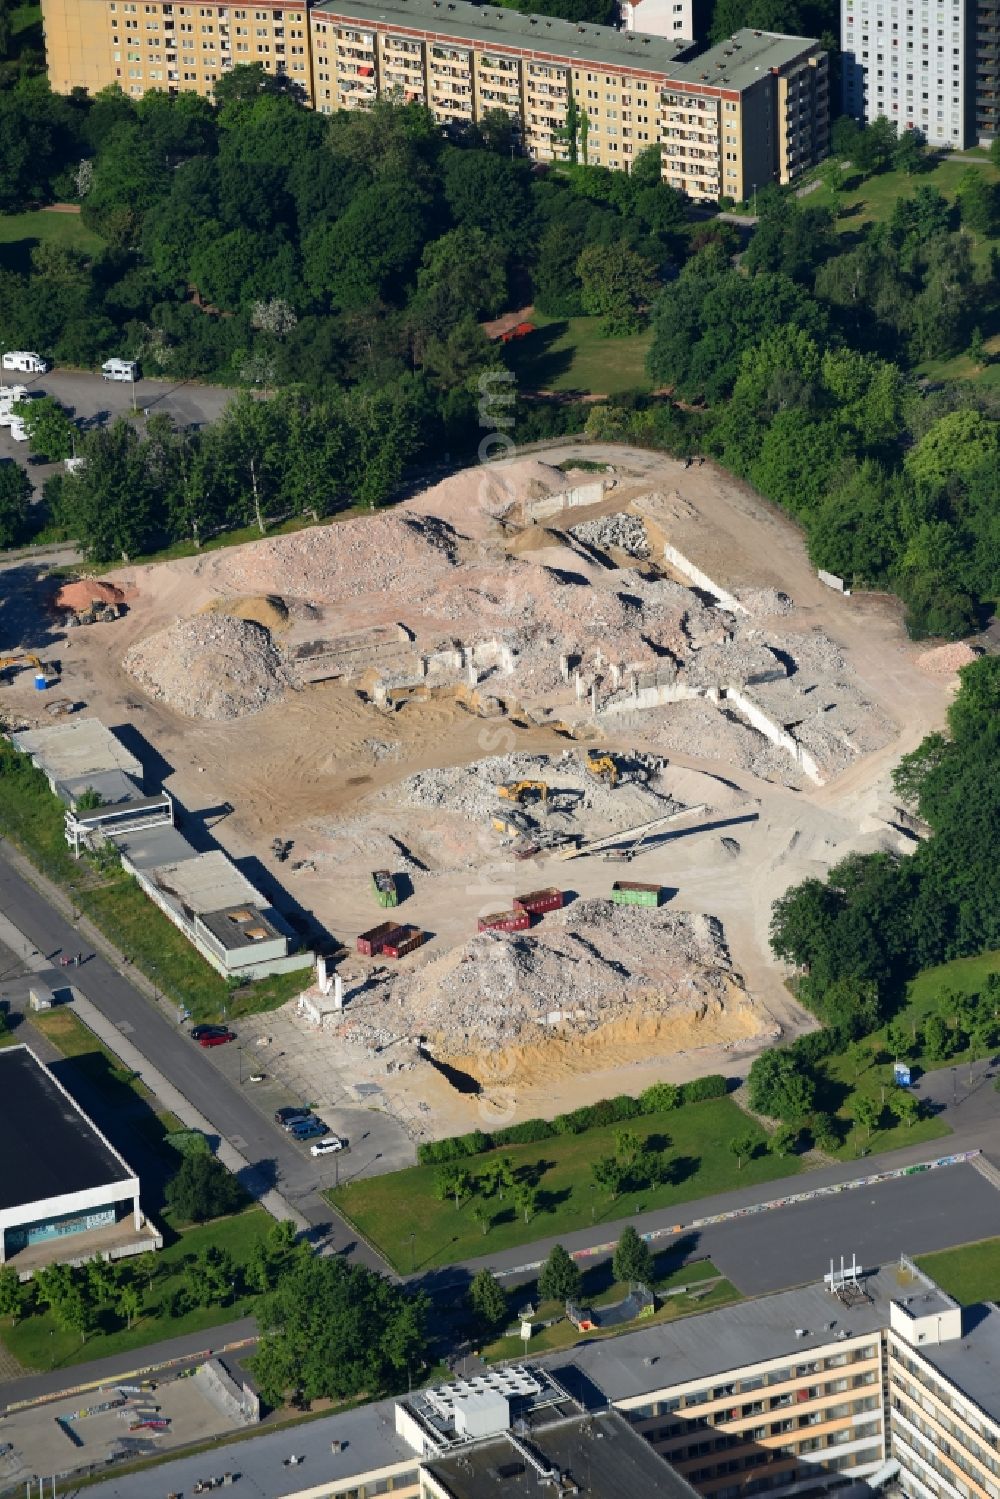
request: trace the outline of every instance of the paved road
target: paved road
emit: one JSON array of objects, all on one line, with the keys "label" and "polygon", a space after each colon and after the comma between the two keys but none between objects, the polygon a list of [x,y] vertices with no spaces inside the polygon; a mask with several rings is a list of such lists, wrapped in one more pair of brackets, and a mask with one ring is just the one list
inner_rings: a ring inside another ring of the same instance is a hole
[{"label": "paved road", "polygon": [[[168,1078],[170,1082],[264,1177],[269,1177],[285,1198],[310,1222],[329,1247],[378,1268],[385,1268],[353,1235],[319,1195],[316,1165],[304,1150],[289,1140],[213,1067],[206,1055],[98,951],[73,974],[73,985]],[[81,950],[79,931],[16,870],[6,848],[0,848],[0,910],[45,955]]]}]

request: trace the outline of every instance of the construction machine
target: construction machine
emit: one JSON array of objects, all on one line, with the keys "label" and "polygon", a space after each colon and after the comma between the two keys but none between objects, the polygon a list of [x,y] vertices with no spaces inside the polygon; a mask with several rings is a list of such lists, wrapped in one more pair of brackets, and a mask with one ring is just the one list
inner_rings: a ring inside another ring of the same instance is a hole
[{"label": "construction machine", "polygon": [[523,779],[515,782],[498,785],[499,797],[515,801],[520,806],[531,796],[535,796],[542,803],[547,802],[549,795],[549,787],[543,780]]},{"label": "construction machine", "polygon": [[494,830],[500,833],[515,837],[531,834],[536,827],[535,820],[520,811],[498,808],[491,818],[491,824]]},{"label": "construction machine", "polygon": [[605,751],[587,750],[585,758],[585,768],[592,775],[599,779],[606,780],[609,786],[614,787],[618,785],[621,775],[619,767],[613,755]]},{"label": "construction machine", "polygon": [[10,655],[0,657],[0,676],[12,669],[17,669],[31,666],[37,671],[43,671],[42,663],[39,658],[31,652],[17,652]]}]

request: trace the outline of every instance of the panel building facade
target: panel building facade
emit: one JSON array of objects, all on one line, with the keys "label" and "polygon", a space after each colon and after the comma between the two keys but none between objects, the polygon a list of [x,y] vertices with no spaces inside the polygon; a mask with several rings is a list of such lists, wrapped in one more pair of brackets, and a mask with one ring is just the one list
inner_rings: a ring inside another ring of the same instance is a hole
[{"label": "panel building facade", "polygon": [[460,129],[499,109],[510,118],[522,149],[538,162],[576,158],[625,171],[645,148],[661,146],[664,179],[698,199],[742,199],[767,182],[791,182],[827,150],[829,112],[827,55],[817,41],[744,30],[692,61],[690,39],[581,24],[458,0],[276,0],[265,8],[249,9],[214,0],[182,5],[173,0],[42,0],[50,82],[58,92],[118,84],[133,99],[150,90],[211,94],[220,78],[240,63],[255,63],[300,85],[305,100],[322,113],[369,108],[379,96],[423,103],[444,129]]}]

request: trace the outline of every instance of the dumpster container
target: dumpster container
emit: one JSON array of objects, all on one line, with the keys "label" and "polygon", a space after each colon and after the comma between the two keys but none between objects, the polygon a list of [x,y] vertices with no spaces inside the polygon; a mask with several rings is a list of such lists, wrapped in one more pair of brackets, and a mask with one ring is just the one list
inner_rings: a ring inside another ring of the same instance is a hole
[{"label": "dumpster container", "polygon": [[638,905],[652,907],[659,907],[662,888],[658,885],[621,881],[613,884],[611,896],[613,903],[623,905]]}]

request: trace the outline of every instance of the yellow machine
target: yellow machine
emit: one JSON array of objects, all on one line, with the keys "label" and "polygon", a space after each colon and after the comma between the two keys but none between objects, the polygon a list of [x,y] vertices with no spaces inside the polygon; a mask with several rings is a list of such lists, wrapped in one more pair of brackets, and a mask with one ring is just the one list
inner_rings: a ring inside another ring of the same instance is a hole
[{"label": "yellow machine", "polygon": [[500,797],[516,801],[518,805],[522,804],[531,793],[535,794],[542,803],[547,801],[549,794],[549,787],[544,781],[527,779],[510,783],[502,784],[497,788]]},{"label": "yellow machine", "polygon": [[600,779],[606,779],[609,785],[613,787],[617,785],[620,779],[620,771],[612,755],[607,752],[594,751],[588,750],[585,759],[585,768],[591,774]]},{"label": "yellow machine", "polygon": [[42,668],[42,663],[36,655],[26,652],[19,652],[9,656],[0,656],[0,674],[11,668],[25,667],[30,665],[40,672]]}]

